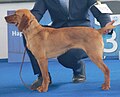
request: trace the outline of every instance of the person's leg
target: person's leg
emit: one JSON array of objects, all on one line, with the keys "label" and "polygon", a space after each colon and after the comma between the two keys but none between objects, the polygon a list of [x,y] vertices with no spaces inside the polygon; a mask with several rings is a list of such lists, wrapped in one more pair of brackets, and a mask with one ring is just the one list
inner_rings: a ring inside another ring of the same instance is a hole
[{"label": "person's leg", "polygon": [[[33,71],[35,75],[37,74],[38,75],[38,79],[36,81],[35,79],[35,83],[34,81],[32,85],[31,84],[31,89],[34,90],[36,90],[42,83],[42,79],[43,81],[42,76],[42,75],[37,61],[34,56],[31,52],[26,46],[26,41],[24,35],[23,36],[23,42],[29,57],[32,65]],[[52,83],[50,73],[49,72],[50,81],[50,85]]]},{"label": "person's leg", "polygon": [[88,57],[86,53],[81,49],[72,49],[68,51],[62,55],[57,58],[59,62],[60,63],[64,66],[73,70],[73,82],[80,82],[85,81],[86,77],[85,70],[85,64],[84,64],[82,60],[81,62],[81,59],[86,58]]}]

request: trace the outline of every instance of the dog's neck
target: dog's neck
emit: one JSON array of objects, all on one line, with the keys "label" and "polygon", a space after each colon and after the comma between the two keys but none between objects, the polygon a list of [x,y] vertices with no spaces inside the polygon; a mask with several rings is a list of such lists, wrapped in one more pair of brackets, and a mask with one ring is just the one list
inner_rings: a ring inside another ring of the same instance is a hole
[{"label": "dog's neck", "polygon": [[[30,25],[25,29],[23,29],[23,33],[26,39],[29,40],[33,37],[30,36],[34,36],[34,35],[41,32],[41,31],[45,28],[41,26],[36,19],[32,19],[30,22]],[[32,32],[33,31],[35,32]]]}]

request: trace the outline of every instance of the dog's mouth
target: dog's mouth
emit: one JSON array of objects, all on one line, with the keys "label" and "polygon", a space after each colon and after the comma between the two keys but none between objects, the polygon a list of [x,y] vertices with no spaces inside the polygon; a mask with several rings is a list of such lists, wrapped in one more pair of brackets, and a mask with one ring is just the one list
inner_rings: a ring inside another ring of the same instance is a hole
[{"label": "dog's mouth", "polygon": [[19,23],[15,21],[14,22],[12,18],[8,18],[8,16],[6,16],[5,19],[7,22],[8,23],[15,24],[15,26],[18,26]]},{"label": "dog's mouth", "polygon": [[18,23],[16,21],[15,26],[18,26]]}]

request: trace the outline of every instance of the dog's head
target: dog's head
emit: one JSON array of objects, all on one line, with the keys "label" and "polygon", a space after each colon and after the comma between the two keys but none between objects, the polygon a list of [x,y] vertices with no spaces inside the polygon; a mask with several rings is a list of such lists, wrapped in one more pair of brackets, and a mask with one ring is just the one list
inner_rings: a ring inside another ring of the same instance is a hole
[{"label": "dog's head", "polygon": [[19,31],[23,31],[23,29],[25,29],[29,26],[31,21],[34,19],[35,19],[35,18],[29,10],[25,9],[20,9],[16,11],[15,12],[15,13],[11,15],[5,17],[6,22],[9,23],[15,24],[18,28]]}]

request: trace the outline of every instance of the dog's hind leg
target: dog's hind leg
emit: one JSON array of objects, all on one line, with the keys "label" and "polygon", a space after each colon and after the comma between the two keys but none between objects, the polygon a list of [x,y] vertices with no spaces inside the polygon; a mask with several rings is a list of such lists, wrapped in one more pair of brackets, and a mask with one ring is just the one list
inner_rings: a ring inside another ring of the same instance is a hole
[{"label": "dog's hind leg", "polygon": [[102,70],[104,74],[105,80],[104,84],[102,85],[102,89],[105,90],[109,90],[110,88],[110,72],[108,68],[104,63],[102,59],[102,51],[100,52],[101,51],[97,51],[93,50],[95,51],[90,51],[90,53],[88,53],[88,55],[93,62]]}]

